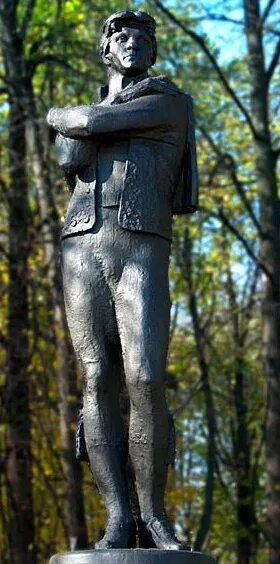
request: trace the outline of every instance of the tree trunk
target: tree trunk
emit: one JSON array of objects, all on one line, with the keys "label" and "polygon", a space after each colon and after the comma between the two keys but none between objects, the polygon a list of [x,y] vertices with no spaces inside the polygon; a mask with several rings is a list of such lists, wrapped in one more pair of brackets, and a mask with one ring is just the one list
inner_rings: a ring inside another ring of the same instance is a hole
[{"label": "tree trunk", "polygon": [[10,174],[11,187],[9,193],[9,310],[8,355],[6,397],[5,396],[8,424],[6,469],[8,480],[9,523],[9,546],[11,561],[16,564],[34,564],[36,560],[34,552],[34,533],[32,491],[32,471],[30,425],[29,391],[28,374],[28,321],[27,268],[28,246],[27,221],[27,183],[24,158],[25,138],[24,122],[22,108],[10,100],[9,132]]},{"label": "tree trunk", "polygon": [[233,450],[233,464],[236,474],[236,490],[237,506],[236,510],[237,526],[237,558],[238,564],[250,564],[255,553],[257,532],[257,528],[254,498],[254,490],[252,484],[252,475],[250,451],[250,440],[248,428],[247,411],[247,405],[245,393],[245,368],[243,358],[243,353],[245,345],[245,338],[240,323],[237,302],[230,270],[228,267],[227,286],[227,291],[229,300],[232,330],[232,337],[234,360],[234,385],[233,387],[236,422]]},{"label": "tree trunk", "polygon": [[66,483],[65,488],[65,516],[69,548],[73,550],[88,547],[87,534],[84,510],[83,494],[82,473],[80,462],[75,458],[75,429],[77,422],[77,417],[79,401],[79,395],[77,383],[77,370],[73,352],[69,339],[67,325],[65,316],[58,257],[59,253],[59,224],[52,193],[47,167],[43,160],[43,151],[41,133],[39,129],[34,100],[31,87],[30,86],[29,103],[29,132],[30,152],[32,156],[32,162],[36,183],[40,213],[43,227],[43,237],[45,253],[45,257],[50,285],[53,311],[53,317],[58,365],[57,373],[58,381],[60,434],[62,447],[62,465]]},{"label": "tree trunk", "polygon": [[214,402],[210,381],[207,361],[205,351],[205,345],[203,341],[203,332],[199,316],[196,297],[193,285],[192,266],[192,246],[187,227],[184,236],[183,261],[182,273],[188,287],[188,292],[190,313],[192,320],[198,360],[200,370],[202,387],[205,399],[206,417],[208,431],[207,446],[207,471],[205,487],[203,511],[194,545],[194,549],[198,551],[202,549],[208,535],[211,524],[213,509],[214,479],[215,475],[216,451],[215,439],[216,431],[216,422]]},{"label": "tree trunk", "polygon": [[22,45],[15,32],[15,10],[12,2],[2,8],[1,16],[2,48],[8,87],[9,117],[9,138],[8,143],[10,188],[8,196],[9,214],[9,315],[8,338],[7,380],[5,392],[5,404],[8,425],[7,438],[6,468],[8,487],[8,534],[10,561],[16,564],[35,564],[36,560],[34,541],[34,528],[32,494],[32,467],[30,421],[28,368],[29,357],[28,352],[28,269],[27,265],[28,253],[28,187],[26,171],[26,143],[25,136],[26,114],[24,108],[25,84]]},{"label": "tree trunk", "polygon": [[264,275],[264,285],[262,307],[263,333],[263,352],[264,366],[267,388],[267,412],[266,435],[268,505],[267,509],[268,521],[268,534],[270,546],[270,564],[277,564],[280,560],[280,408],[280,384],[279,380],[280,370],[280,290],[279,286],[280,270],[279,235],[279,200],[277,196],[276,163],[276,157],[272,147],[269,125],[268,90],[269,78],[265,70],[264,56],[262,40],[262,30],[260,24],[260,11],[259,0],[244,0],[245,21],[248,53],[248,65],[251,78],[251,107],[254,125],[256,133],[254,141],[256,160],[255,171],[260,195],[262,236],[261,241],[261,258],[271,276]]}]

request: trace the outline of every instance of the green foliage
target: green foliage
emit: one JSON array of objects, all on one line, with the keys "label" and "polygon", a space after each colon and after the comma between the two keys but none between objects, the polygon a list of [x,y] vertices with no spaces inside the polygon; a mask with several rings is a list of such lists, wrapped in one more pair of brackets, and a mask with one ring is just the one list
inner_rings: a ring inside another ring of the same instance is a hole
[{"label": "green foliage", "polygon": [[[263,393],[264,382],[260,353],[260,274],[242,241],[246,240],[254,255],[258,255],[256,227],[248,214],[232,173],[232,163],[242,190],[257,216],[259,212],[254,173],[254,157],[250,132],[202,52],[183,31],[174,27],[151,2],[126,2],[125,6],[145,9],[156,17],[158,24],[159,60],[153,72],[167,74],[183,89],[195,98],[198,129],[198,155],[201,185],[201,212],[190,218],[177,218],[174,223],[174,239],[170,270],[170,282],[172,303],[171,338],[168,362],[168,396],[170,408],[176,419],[177,441],[177,459],[175,467],[170,473],[166,498],[169,515],[182,537],[190,530],[195,539],[203,508],[207,470],[208,427],[197,347],[189,305],[190,292],[185,271],[184,238],[187,227],[192,244],[192,290],[196,297],[200,323],[203,329],[203,343],[216,415],[216,451],[213,519],[204,548],[215,555],[220,564],[236,563],[236,537],[241,534],[236,514],[237,494],[236,442],[238,423],[235,401],[238,362],[242,373],[244,401],[247,407],[245,422],[249,439],[250,484],[253,491],[256,517],[261,530],[265,514],[264,483],[263,424],[264,420]],[[65,477],[62,470],[58,411],[57,362],[51,293],[43,241],[42,223],[39,214],[36,178],[31,169],[32,159],[29,154],[29,193],[31,254],[29,258],[30,356],[29,366],[31,401],[34,507],[38,562],[45,562],[51,553],[66,549],[68,541],[65,523]],[[125,7],[119,0],[96,1],[68,0],[61,1],[37,0],[27,31],[24,47],[27,74],[32,81],[43,142],[44,155],[59,217],[64,215],[68,197],[64,184],[57,171],[44,121],[48,107],[94,102],[97,98],[97,90],[104,80],[104,72],[97,54],[100,25],[109,13]],[[1,149],[1,188],[0,211],[3,228],[0,234],[0,250],[3,259],[0,268],[1,293],[0,340],[2,345],[0,387],[4,387],[5,377],[7,322],[7,305],[9,284],[7,264],[8,243],[7,202],[9,175],[6,150]],[[93,485],[89,470],[85,467],[83,480],[86,517],[90,540],[96,541],[104,525],[104,506]],[[235,56],[223,69],[242,100],[248,97],[248,75],[244,59]],[[6,476],[0,473],[2,502],[0,516],[0,560],[7,563]],[[184,3],[173,6],[180,21],[199,30],[196,21],[202,14],[195,3]],[[6,141],[7,97],[0,94],[0,132]],[[255,563],[261,564],[266,561],[266,544],[260,533]],[[233,324],[234,314],[244,337],[237,350]],[[18,1],[18,26],[22,23],[27,2]],[[6,422],[0,426],[0,447],[5,450]],[[220,212],[230,219],[240,238],[223,222]],[[218,57],[218,50],[214,38],[207,43]],[[229,282],[231,277],[236,303],[231,302]],[[274,123],[272,132],[279,135],[279,127]],[[224,157],[231,156],[230,164]]]}]

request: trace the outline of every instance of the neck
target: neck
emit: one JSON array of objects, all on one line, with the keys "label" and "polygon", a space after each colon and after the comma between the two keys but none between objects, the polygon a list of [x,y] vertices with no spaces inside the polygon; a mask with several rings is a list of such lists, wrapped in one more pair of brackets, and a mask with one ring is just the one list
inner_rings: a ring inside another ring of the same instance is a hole
[{"label": "neck", "polygon": [[130,84],[134,84],[147,77],[149,73],[145,72],[135,76],[124,76],[118,71],[114,69],[110,68],[108,72],[108,95],[110,98],[115,96]]}]

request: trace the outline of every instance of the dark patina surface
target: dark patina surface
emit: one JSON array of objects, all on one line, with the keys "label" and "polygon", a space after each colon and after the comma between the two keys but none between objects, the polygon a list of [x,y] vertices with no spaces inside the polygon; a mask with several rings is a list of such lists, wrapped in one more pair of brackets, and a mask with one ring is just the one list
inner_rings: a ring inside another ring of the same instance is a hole
[{"label": "dark patina surface", "polygon": [[[164,495],[170,451],[170,428],[165,396],[165,370],[168,342],[170,305],[168,282],[168,268],[172,227],[172,215],[190,213],[197,209],[197,182],[192,99],[164,77],[149,77],[148,72],[156,57],[155,22],[147,13],[126,11],[114,14],[105,22],[101,40],[101,56],[108,69],[108,85],[104,88],[101,101],[92,105],[50,110],[47,121],[57,132],[56,143],[59,163],[65,172],[72,194],[62,232],[62,270],[66,312],[73,345],[80,364],[84,381],[83,420],[87,455],[99,489],[105,501],[108,517],[105,535],[96,545],[98,549],[135,548],[135,527],[127,485],[127,459],[129,455],[136,480],[142,523],[152,546],[166,550],[184,550],[184,545],[178,541],[165,516]],[[119,393],[122,373],[125,379],[130,405],[129,429],[126,433],[119,406]],[[55,556],[52,562],[75,562],[76,556]],[[80,553],[84,563],[97,562],[95,554]],[[121,562],[143,562],[141,551]],[[112,557],[100,551],[99,563],[117,556],[112,549]],[[172,562],[189,562],[189,556],[182,555],[173,557]],[[191,555],[194,562],[211,562],[207,557]],[[145,562],[151,562],[148,551]]]}]

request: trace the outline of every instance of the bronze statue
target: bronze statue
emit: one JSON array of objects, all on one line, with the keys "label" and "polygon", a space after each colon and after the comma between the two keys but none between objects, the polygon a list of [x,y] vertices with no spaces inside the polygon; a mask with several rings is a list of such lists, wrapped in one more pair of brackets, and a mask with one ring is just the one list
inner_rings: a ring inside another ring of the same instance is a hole
[{"label": "bronze statue", "polygon": [[[168,276],[172,215],[195,212],[197,204],[197,182],[192,99],[163,76],[149,77],[148,70],[156,60],[155,20],[143,12],[121,11],[110,16],[104,24],[100,47],[101,56],[108,70],[108,85],[102,89],[102,99],[96,104],[65,109],[50,109],[47,122],[58,132],[56,142],[59,160],[73,192],[62,232],[62,273],[67,317],[74,348],[80,364],[84,381],[84,405],[83,410],[86,446],[91,468],[106,505],[108,520],[105,535],[94,548],[127,548],[135,546],[135,527],[129,499],[126,474],[126,461],[129,454],[135,474],[141,515],[146,530],[157,548],[178,550],[186,548],[178,540],[165,518],[164,499],[168,461],[168,414],[165,396],[165,370],[168,342],[170,307]],[[119,406],[120,376],[123,369],[130,402],[130,419],[128,438],[125,432]]]}]

